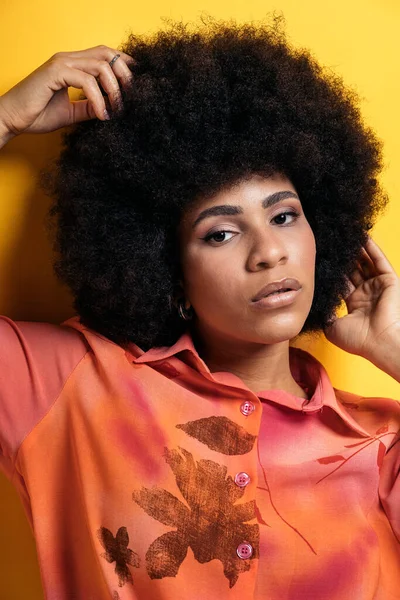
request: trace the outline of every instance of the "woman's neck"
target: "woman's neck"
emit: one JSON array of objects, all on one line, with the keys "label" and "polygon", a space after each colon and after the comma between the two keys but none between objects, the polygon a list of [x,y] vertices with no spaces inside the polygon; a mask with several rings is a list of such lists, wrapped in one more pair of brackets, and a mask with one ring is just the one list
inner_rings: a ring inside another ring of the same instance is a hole
[{"label": "woman's neck", "polygon": [[307,398],[307,394],[295,380],[290,370],[289,353],[289,341],[280,342],[275,344],[258,345],[250,343],[243,343],[236,340],[225,340],[216,335],[210,339],[204,340],[198,332],[192,332],[193,341],[197,351],[212,373],[224,371],[232,373],[239,377],[248,388],[256,394],[269,389],[280,389],[302,398]]}]

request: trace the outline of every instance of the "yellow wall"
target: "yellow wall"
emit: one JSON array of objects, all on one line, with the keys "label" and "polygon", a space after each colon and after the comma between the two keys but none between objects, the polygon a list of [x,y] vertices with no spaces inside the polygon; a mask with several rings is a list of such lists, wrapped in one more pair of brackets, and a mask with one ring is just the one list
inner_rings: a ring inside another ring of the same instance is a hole
[{"label": "yellow wall", "polygon": [[[397,240],[400,214],[398,174],[400,155],[399,83],[400,67],[400,4],[395,0],[314,0],[248,1],[216,0],[137,3],[120,0],[118,4],[96,0],[84,0],[78,3],[37,0],[2,0],[0,7],[0,95],[58,51],[79,50],[102,43],[117,47],[129,31],[142,32],[157,29],[163,16],[195,21],[203,10],[219,18],[234,18],[240,21],[262,18],[273,9],[284,12],[288,32],[294,44],[309,47],[322,63],[330,66],[343,76],[348,84],[355,85],[364,99],[362,109],[366,119],[385,141],[386,168],[382,180],[391,198],[391,204],[372,234],[400,275],[400,248]],[[0,313],[21,320],[41,320],[57,323],[71,316],[71,298],[52,276],[50,247],[43,230],[43,220],[49,201],[35,189],[35,176],[48,159],[58,152],[60,135],[56,132],[48,135],[21,135],[0,151]],[[17,495],[7,480],[0,474],[0,600],[43,599],[33,539]],[[400,398],[399,384],[363,359],[346,354],[323,339],[316,345],[299,344],[313,353],[326,366],[335,387],[366,395],[379,395]]]}]

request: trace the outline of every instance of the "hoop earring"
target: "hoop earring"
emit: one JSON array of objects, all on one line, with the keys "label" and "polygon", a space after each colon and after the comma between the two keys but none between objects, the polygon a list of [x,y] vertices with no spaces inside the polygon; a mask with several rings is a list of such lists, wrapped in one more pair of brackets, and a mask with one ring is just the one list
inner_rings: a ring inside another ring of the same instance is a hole
[{"label": "hoop earring", "polygon": [[186,311],[183,304],[180,302],[178,306],[178,312],[180,317],[185,320],[190,320],[193,318],[193,314],[192,310],[191,312]]}]

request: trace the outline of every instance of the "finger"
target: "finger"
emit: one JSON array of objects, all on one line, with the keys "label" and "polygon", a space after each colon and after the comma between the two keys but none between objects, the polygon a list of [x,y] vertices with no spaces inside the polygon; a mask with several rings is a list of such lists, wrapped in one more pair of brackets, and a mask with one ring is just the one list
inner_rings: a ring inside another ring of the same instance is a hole
[{"label": "finger", "polygon": [[364,278],[362,274],[359,269],[360,268],[355,268],[349,276],[349,279],[353,285],[354,289],[356,288],[364,282]]},{"label": "finger", "polygon": [[[77,69],[73,69],[66,66],[59,72],[59,83],[61,83],[62,87],[73,87],[84,90],[83,91],[91,105],[96,116],[101,120],[105,120],[106,118],[104,111],[106,110],[106,104],[98,85],[94,76],[88,73],[83,72]],[[69,124],[77,122],[78,121],[73,120],[85,110],[85,106],[82,104],[82,108],[74,103],[70,102],[70,119]],[[86,113],[89,114],[89,110],[86,106]]]},{"label": "finger", "polygon": [[[123,87],[126,88],[131,84],[133,79],[133,75],[131,70],[127,63],[119,57],[113,64],[110,68],[112,70],[116,77],[120,82]],[[131,65],[135,63],[129,63]]]},{"label": "finger", "polygon": [[[72,120],[70,121],[73,123],[77,123],[83,121],[90,120],[97,117],[93,104],[87,99],[84,100],[70,101],[71,105]],[[105,120],[104,114],[102,120]]]},{"label": "finger", "polygon": [[345,299],[347,299],[355,290],[358,286],[358,284],[356,284],[353,278],[353,276],[354,272],[348,277],[346,277],[348,284],[348,291],[346,294]]},{"label": "finger", "polygon": [[379,274],[374,263],[371,259],[367,253],[364,248],[362,248],[360,254],[358,263],[358,267],[363,275],[366,279],[377,276]]},{"label": "finger", "polygon": [[100,45],[79,51],[59,52],[55,56],[61,56],[75,58],[91,58],[98,59],[110,62],[116,54],[120,54],[121,59],[127,64],[131,65],[135,64],[135,60],[129,55],[121,51],[111,47],[104,45]]},{"label": "finger", "polygon": [[101,85],[108,97],[113,110],[118,110],[122,104],[121,92],[118,80],[113,70],[107,62],[94,59],[80,58],[82,59],[77,59],[71,60],[68,66],[93,75],[95,78]]},{"label": "finger", "polygon": [[128,86],[132,79],[132,73],[130,67],[137,62],[129,55],[123,52],[107,46],[101,45],[81,51],[67,52],[59,52],[53,56],[50,60],[54,60],[56,58],[61,58],[64,63],[71,67],[73,67],[77,60],[84,60],[103,61],[108,64],[118,53],[119,57],[113,64],[111,68],[124,87]]},{"label": "finger", "polygon": [[364,248],[363,246],[364,251],[373,263],[379,275],[380,274],[391,273],[395,273],[394,269],[390,262],[382,250],[374,240],[369,236]]}]

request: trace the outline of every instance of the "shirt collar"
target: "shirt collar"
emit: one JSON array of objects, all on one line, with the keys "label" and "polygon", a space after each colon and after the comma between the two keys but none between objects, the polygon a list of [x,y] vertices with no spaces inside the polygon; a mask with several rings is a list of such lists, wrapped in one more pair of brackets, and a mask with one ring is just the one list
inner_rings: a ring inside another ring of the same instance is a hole
[{"label": "shirt collar", "polygon": [[134,351],[137,357],[132,361],[136,363],[150,363],[155,361],[164,360],[176,355],[178,353],[187,351],[191,356],[193,365],[196,365],[197,370],[201,372],[211,373],[209,369],[198,353],[194,345],[190,331],[189,329],[180,336],[176,343],[171,346],[154,347],[146,352],[144,352],[137,346],[133,344],[128,344],[128,347]]},{"label": "shirt collar", "polygon": [[[335,411],[348,426],[361,435],[371,437],[369,432],[362,427],[352,416],[338,399],[336,392],[324,367],[317,359],[308,352],[299,348],[289,347],[289,359],[292,375],[298,384],[312,395],[309,400],[304,400],[286,391],[277,389],[267,390],[259,393],[260,398],[270,400],[308,414],[322,411],[324,406],[328,406]],[[208,367],[199,355],[194,345],[189,327],[172,346],[154,347],[145,352],[133,343],[129,343],[127,347],[131,360],[137,364],[149,364],[175,357],[180,354],[179,358],[184,362],[201,373],[208,379],[214,382],[238,386],[248,388],[237,377],[225,372],[211,373]]]}]

